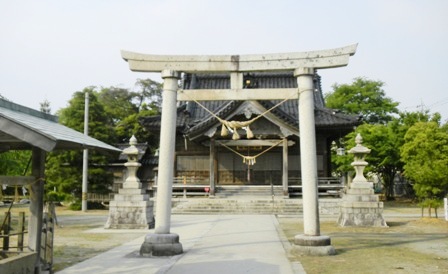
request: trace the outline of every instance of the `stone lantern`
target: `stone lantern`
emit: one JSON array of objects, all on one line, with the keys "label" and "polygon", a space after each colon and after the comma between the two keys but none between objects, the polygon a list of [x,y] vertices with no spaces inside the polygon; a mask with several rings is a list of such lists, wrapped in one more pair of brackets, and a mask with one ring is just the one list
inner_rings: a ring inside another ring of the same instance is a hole
[{"label": "stone lantern", "polygon": [[123,165],[128,169],[126,181],[123,184],[123,188],[119,190],[118,194],[114,195],[114,200],[109,203],[109,216],[105,226],[105,228],[125,229],[137,229],[152,228],[154,224],[153,203],[149,200],[149,196],[143,188],[142,190],[142,185],[136,174],[138,169],[141,165],[138,161],[139,151],[137,147],[137,139],[133,136],[131,136],[129,144],[130,146],[121,152],[128,157],[128,161]]},{"label": "stone lantern", "polygon": [[340,208],[340,214],[338,220],[338,224],[343,227],[347,226],[368,227],[386,227],[387,225],[382,215],[383,209],[383,202],[379,202],[379,196],[374,194],[373,186],[373,182],[368,182],[363,173],[365,168],[368,164],[365,160],[366,155],[370,153],[370,149],[362,145],[362,138],[360,134],[355,137],[356,146],[349,150],[347,153],[354,154],[354,160],[351,165],[355,168],[356,174],[351,183],[347,193],[343,196]]},{"label": "stone lantern", "polygon": [[127,148],[123,150],[122,154],[126,155],[128,158],[128,162],[123,165],[128,168],[128,175],[124,183],[123,184],[123,188],[130,188],[139,189],[143,186],[142,185],[139,179],[136,174],[138,169],[141,165],[138,161],[138,157],[140,153],[139,149],[134,145],[137,145],[137,139],[133,136],[132,136],[129,142],[130,146]]},{"label": "stone lantern", "polygon": [[350,149],[347,153],[354,154],[354,161],[350,164],[354,167],[356,174],[352,181],[351,188],[373,188],[373,184],[367,180],[364,176],[364,169],[368,164],[365,160],[366,155],[372,151],[366,147],[362,145],[362,136],[358,133],[355,139],[356,146]]}]

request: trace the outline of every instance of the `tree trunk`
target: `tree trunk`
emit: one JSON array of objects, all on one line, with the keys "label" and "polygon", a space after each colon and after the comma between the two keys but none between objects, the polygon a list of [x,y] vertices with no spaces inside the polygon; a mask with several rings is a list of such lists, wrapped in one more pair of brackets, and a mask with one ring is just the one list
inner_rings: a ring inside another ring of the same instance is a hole
[{"label": "tree trunk", "polygon": [[385,191],[386,200],[391,201],[389,200],[394,200],[394,173],[395,172],[386,170],[387,171],[384,171],[382,176],[384,181]]}]

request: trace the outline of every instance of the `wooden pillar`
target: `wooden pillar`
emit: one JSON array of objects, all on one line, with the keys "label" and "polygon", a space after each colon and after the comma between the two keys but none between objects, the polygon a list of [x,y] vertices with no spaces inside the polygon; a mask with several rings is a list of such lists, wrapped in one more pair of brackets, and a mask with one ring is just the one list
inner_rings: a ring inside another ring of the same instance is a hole
[{"label": "wooden pillar", "polygon": [[209,192],[209,196],[214,196],[215,194],[215,190],[216,176],[215,169],[216,153],[215,138],[211,138],[210,141],[210,155],[209,170],[210,188]]},{"label": "wooden pillar", "polygon": [[283,195],[284,197],[288,197],[289,196],[288,189],[288,140],[285,136],[285,138],[283,138],[283,152],[282,154],[283,162],[282,169],[283,167],[282,177]]},{"label": "wooden pillar", "polygon": [[32,175],[35,179],[34,183],[30,185],[31,190],[30,201],[30,208],[29,206],[30,213],[28,227],[28,244],[29,248],[37,253],[35,265],[35,273],[40,273],[41,268],[40,253],[43,212],[44,181],[45,161],[45,151],[42,150],[36,147],[34,147],[32,151]]}]

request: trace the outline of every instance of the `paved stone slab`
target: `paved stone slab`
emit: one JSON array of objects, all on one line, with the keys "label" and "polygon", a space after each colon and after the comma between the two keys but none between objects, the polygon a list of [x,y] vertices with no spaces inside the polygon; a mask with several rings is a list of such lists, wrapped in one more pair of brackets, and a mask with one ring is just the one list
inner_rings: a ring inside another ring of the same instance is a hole
[{"label": "paved stone slab", "polygon": [[135,240],[66,269],[59,272],[63,274],[80,273],[164,273],[173,274],[180,273],[184,274],[193,273],[255,273],[259,274],[268,273],[305,273],[300,264],[291,264],[288,260],[283,244],[287,244],[277,230],[278,223],[275,216],[269,215],[173,215],[171,232],[179,234],[184,250],[183,254],[173,256],[144,258],[139,256],[139,249],[145,238],[141,236]]}]

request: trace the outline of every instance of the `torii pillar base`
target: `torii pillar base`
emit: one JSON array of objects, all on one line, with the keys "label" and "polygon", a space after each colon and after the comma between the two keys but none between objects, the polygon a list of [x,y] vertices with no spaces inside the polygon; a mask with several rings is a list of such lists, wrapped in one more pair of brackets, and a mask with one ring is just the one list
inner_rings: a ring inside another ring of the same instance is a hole
[{"label": "torii pillar base", "polygon": [[296,235],[294,238],[294,244],[292,251],[294,254],[299,255],[324,256],[333,255],[337,254],[334,248],[331,244],[331,240],[329,236],[319,235],[321,236],[310,236],[301,234],[303,235]]},{"label": "torii pillar base", "polygon": [[144,257],[159,256],[169,256],[178,255],[183,253],[183,249],[182,245],[179,241],[179,235],[172,233],[167,234],[147,234],[144,242],[141,246],[140,251],[140,255]]}]

